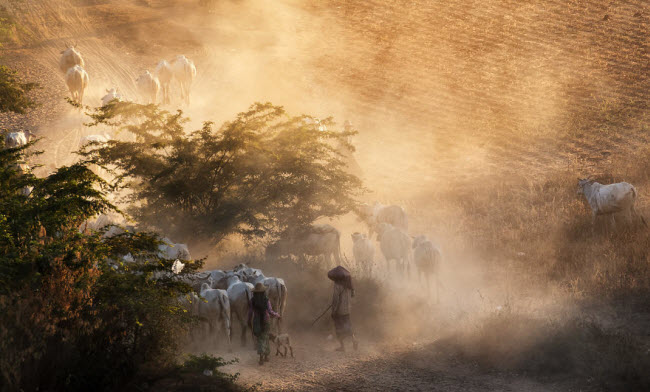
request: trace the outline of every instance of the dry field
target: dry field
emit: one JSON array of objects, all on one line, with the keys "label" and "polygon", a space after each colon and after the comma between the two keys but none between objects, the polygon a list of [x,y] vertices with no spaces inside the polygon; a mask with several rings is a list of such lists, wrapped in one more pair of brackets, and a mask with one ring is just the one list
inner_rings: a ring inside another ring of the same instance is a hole
[{"label": "dry field", "polygon": [[[0,0],[0,15],[13,25],[3,34],[1,61],[42,86],[34,93],[41,106],[25,116],[0,115],[0,128],[11,126],[31,129],[43,138],[42,170],[72,162],[81,136],[96,132],[83,126],[84,117],[65,103],[66,89],[56,64],[66,42],[76,43],[87,61],[91,82],[86,105],[98,106],[104,89],[116,86],[128,97],[136,98],[134,77],[160,60],[182,52],[194,60],[199,70],[191,106],[184,109],[196,127],[206,120],[225,121],[255,101],[270,101],[292,112],[352,121],[359,133],[354,142],[370,200],[402,204],[411,218],[411,234],[426,233],[439,243],[445,255],[441,305],[427,301],[415,281],[364,282],[368,297],[359,296],[359,332],[367,341],[359,353],[334,354],[326,325],[308,331],[309,320],[327,301],[328,284],[317,280],[319,270],[268,264],[263,268],[287,279],[294,313],[288,320],[297,338],[297,360],[273,361],[269,368],[257,369],[251,350],[230,353],[242,361],[231,369],[240,372],[243,384],[261,383],[262,390],[509,390],[642,390],[650,387],[647,371],[650,360],[650,232],[636,223],[611,234],[600,223],[592,234],[588,207],[576,194],[577,177],[592,175],[603,182],[627,181],[637,186],[639,211],[650,220],[650,51],[650,7],[643,0],[450,1],[216,0],[208,10],[192,0]],[[207,250],[208,266],[231,266],[244,250],[234,249],[228,256]],[[343,252],[351,255],[349,234],[362,228],[351,216],[337,222],[344,235]],[[298,298],[312,296],[314,304],[304,308]]]}]

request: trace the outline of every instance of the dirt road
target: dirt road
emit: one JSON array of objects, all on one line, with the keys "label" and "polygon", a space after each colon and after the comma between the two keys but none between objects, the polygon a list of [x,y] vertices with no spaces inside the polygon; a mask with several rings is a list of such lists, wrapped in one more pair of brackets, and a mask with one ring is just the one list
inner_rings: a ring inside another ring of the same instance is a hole
[{"label": "dirt road", "polygon": [[323,336],[303,336],[294,343],[295,358],[272,357],[270,362],[262,366],[257,365],[257,356],[252,350],[236,352],[232,355],[241,361],[236,365],[230,366],[227,370],[240,373],[240,381],[247,386],[259,385],[260,390],[267,391],[453,391],[573,391],[570,380],[550,380],[536,379],[519,374],[498,372],[482,369],[477,365],[462,359],[445,345],[444,341],[403,342],[390,344],[364,343],[357,352],[349,350],[345,353],[335,352],[336,343],[326,341]]}]

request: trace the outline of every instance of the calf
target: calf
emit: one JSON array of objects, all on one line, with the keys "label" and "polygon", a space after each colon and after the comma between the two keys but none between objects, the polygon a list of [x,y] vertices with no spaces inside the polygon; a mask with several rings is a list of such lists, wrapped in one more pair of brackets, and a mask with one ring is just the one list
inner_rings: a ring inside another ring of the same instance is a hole
[{"label": "calf", "polygon": [[[270,332],[269,337],[270,341],[276,345],[276,356],[279,355],[286,357],[288,349],[293,359],[294,356],[292,347],[290,341],[290,337],[288,333],[284,333],[279,335],[275,335]],[[284,351],[283,353],[279,350],[284,347]]]}]

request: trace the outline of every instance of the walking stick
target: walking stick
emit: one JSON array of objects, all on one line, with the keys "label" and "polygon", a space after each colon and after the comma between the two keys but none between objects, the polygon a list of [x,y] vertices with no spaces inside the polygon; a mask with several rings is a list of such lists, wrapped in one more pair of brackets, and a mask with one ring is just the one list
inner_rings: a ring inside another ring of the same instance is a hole
[{"label": "walking stick", "polygon": [[325,314],[332,306],[332,304],[330,304],[326,310],[325,308],[325,311],[312,322],[311,326],[315,326],[314,325],[321,317],[325,315]]}]

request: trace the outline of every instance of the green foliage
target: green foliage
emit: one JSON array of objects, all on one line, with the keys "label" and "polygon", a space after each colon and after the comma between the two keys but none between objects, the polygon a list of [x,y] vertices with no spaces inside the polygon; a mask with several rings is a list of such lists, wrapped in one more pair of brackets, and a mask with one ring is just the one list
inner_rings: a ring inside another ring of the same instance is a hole
[{"label": "green foliage", "polygon": [[[0,143],[0,273],[0,385],[2,390],[90,390],[109,389],[127,380],[145,363],[172,363],[185,326],[191,319],[177,298],[191,289],[169,273],[163,279],[151,279],[153,273],[170,270],[172,261],[158,258],[156,250],[161,240],[154,234],[127,231],[111,237],[103,236],[104,232],[82,232],[79,228],[82,223],[100,213],[117,210],[105,198],[106,183],[87,168],[89,161],[61,168],[44,179],[16,168],[30,156],[25,152],[31,145],[6,150]],[[125,253],[131,253],[137,261],[119,266],[118,262]],[[191,273],[201,266],[201,262],[187,262],[183,274]],[[28,197],[21,192],[26,185],[34,188]]]},{"label": "green foliage", "polygon": [[6,66],[0,64],[0,112],[16,112],[14,113],[24,114],[27,109],[35,106],[34,101],[27,94],[38,86],[34,83],[25,83],[21,82],[17,75],[17,73]]},{"label": "green foliage", "polygon": [[213,373],[212,377],[225,378],[231,381],[236,381],[239,375],[239,373],[232,375],[221,372],[219,368],[239,362],[236,360],[226,361],[221,357],[216,357],[204,353],[199,355],[188,354],[186,359],[182,366],[182,370],[185,371],[197,373],[201,373],[207,370],[212,371]]},{"label": "green foliage", "polygon": [[[129,200],[138,203],[130,212],[140,221],[162,230],[174,238],[208,239],[215,243],[231,233],[239,233],[249,239],[275,235],[310,224],[321,217],[331,217],[347,213],[355,206],[355,198],[362,190],[361,181],[347,172],[341,151],[353,148],[346,140],[353,132],[319,131],[309,116],[289,117],[281,107],[270,104],[254,104],[249,111],[238,114],[235,120],[227,122],[216,129],[212,123],[206,122],[201,129],[187,133],[184,127],[188,120],[181,112],[169,113],[153,105],[144,106],[131,103],[114,103],[98,109],[91,115],[94,124],[103,123],[112,125],[135,136],[135,141],[112,141],[105,147],[85,150],[85,154],[102,164],[116,169],[118,183],[130,188]],[[332,128],[333,123],[329,118],[323,124]]]}]

